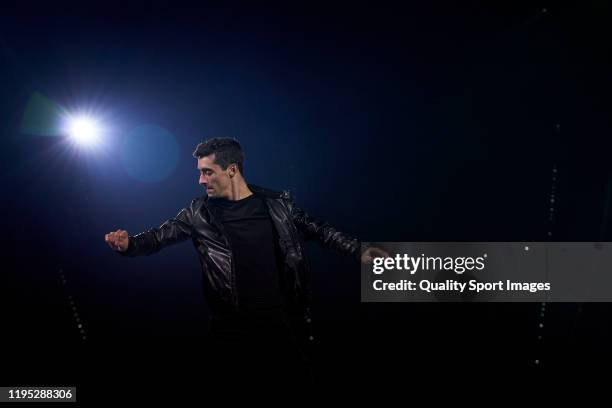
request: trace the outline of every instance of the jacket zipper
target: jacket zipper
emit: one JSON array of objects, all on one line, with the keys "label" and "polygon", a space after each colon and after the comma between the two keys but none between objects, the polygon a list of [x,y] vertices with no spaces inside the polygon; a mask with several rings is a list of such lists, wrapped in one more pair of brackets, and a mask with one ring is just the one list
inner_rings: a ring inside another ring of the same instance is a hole
[{"label": "jacket zipper", "polygon": [[[294,246],[298,254],[302,259],[305,268],[307,268],[306,261],[304,257],[302,249],[299,242],[299,238],[296,237],[294,232],[293,221],[289,212],[289,232]],[[305,313],[304,320],[306,323],[306,329],[308,333],[308,337],[311,341],[312,339],[310,323],[311,325],[310,308],[309,303],[307,303]],[[298,291],[299,291],[298,286],[302,287],[301,286],[299,277],[300,271],[298,270],[295,272],[299,275],[295,277],[295,296],[299,298]],[[304,273],[310,273],[307,269]],[[309,302],[307,298],[305,302]]]},{"label": "jacket zipper", "polygon": [[231,286],[233,302],[236,307],[238,307],[239,303],[236,283],[236,279],[234,267],[234,256],[230,239],[228,235],[226,234],[224,229],[222,229],[222,233],[224,236],[228,245],[230,254],[230,286]]},{"label": "jacket zipper", "polygon": [[[303,258],[302,252],[298,241],[295,236],[294,232],[293,221],[291,215],[289,211],[288,218],[289,221],[288,226],[289,234],[291,239],[291,243],[294,247],[299,256]],[[300,271],[296,269],[295,273],[298,275],[295,278],[295,288],[294,290],[298,291],[299,281],[299,275]]]}]

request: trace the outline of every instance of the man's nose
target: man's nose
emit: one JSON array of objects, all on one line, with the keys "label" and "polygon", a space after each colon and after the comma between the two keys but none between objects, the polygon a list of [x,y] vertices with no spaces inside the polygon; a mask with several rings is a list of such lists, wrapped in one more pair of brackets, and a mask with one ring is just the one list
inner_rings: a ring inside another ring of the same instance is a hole
[{"label": "man's nose", "polygon": [[205,178],[203,177],[205,176],[200,176],[199,180],[199,184],[203,186],[206,186],[207,182]]}]

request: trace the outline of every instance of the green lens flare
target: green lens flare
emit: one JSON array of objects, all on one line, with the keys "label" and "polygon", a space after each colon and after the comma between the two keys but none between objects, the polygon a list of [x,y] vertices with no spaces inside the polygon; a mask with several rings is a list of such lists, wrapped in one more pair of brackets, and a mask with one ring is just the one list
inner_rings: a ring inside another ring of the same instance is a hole
[{"label": "green lens flare", "polygon": [[22,118],[20,130],[24,134],[40,136],[56,136],[61,134],[60,124],[60,120],[62,113],[62,108],[57,104],[38,92],[34,92],[31,96],[27,104]]}]

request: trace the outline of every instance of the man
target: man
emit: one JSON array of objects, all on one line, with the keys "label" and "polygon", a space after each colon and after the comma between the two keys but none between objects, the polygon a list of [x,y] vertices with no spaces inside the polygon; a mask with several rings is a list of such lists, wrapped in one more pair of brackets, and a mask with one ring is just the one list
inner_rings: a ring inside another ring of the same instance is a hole
[{"label": "man", "polygon": [[193,200],[190,205],[157,228],[132,236],[122,229],[106,234],[105,239],[109,246],[125,256],[150,255],[169,245],[191,239],[198,253],[203,273],[203,286],[211,317],[210,338],[213,346],[243,351],[240,358],[257,356],[266,362],[270,356],[290,365],[303,359],[314,339],[309,327],[311,322],[308,284],[309,272],[304,256],[302,240],[317,240],[324,246],[346,254],[366,264],[376,256],[388,256],[384,251],[371,246],[362,253],[360,243],[355,239],[327,224],[313,218],[297,207],[287,192],[278,192],[247,184],[243,175],[244,156],[238,140],[227,138],[214,138],[199,144],[193,154],[197,161],[199,184],[205,188],[207,195]]}]

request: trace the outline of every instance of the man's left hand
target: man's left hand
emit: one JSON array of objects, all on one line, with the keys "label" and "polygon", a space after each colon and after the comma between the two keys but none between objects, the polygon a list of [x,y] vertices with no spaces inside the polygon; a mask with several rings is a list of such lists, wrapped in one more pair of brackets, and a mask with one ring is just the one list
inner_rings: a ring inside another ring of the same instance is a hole
[{"label": "man's left hand", "polygon": [[374,258],[379,257],[390,257],[390,255],[384,250],[380,248],[376,247],[368,247],[361,255],[361,263],[364,264],[368,264],[372,263]]}]

